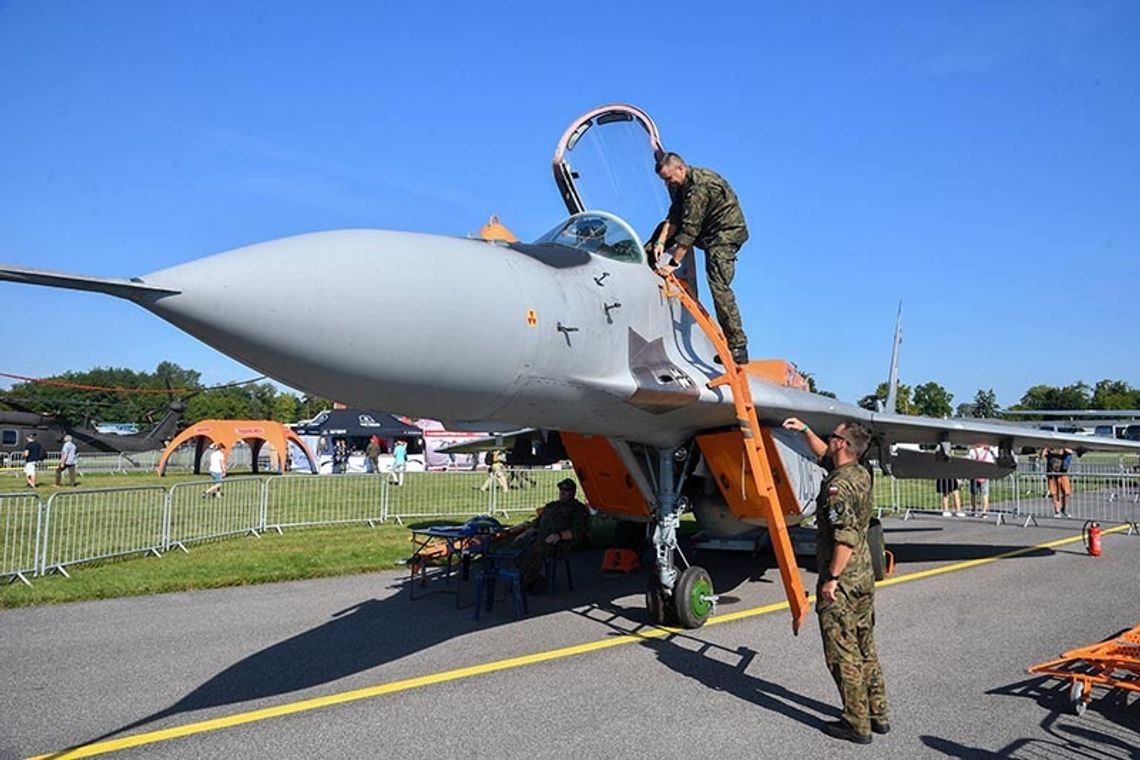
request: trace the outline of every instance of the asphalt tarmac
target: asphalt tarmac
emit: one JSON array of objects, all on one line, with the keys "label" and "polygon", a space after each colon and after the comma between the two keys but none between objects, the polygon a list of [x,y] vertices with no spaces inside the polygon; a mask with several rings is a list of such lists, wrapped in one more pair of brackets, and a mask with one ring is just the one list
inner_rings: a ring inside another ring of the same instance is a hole
[{"label": "asphalt tarmac", "polygon": [[[777,574],[763,555],[698,552],[689,559],[710,569],[722,601],[715,618],[696,631],[671,632],[645,625],[644,575],[606,577],[599,571],[600,551],[574,556],[575,588],[532,597],[530,615],[517,621],[504,601],[475,622],[472,607],[457,609],[455,595],[438,592],[412,602],[401,572],[0,612],[0,758],[47,755],[78,746],[69,756],[208,758],[227,756],[324,757],[789,757],[1127,758],[1140,756],[1140,703],[1100,689],[1083,717],[1068,714],[1067,684],[1027,674],[1025,668],[1140,623],[1140,535],[1106,534],[1103,557],[1089,558],[1078,538],[1080,525],[1047,521],[1030,529],[951,517],[885,520],[887,541],[899,560],[894,574],[877,592],[877,638],[894,715],[892,732],[863,748],[828,737],[820,726],[838,715],[836,690],[825,668],[814,614],[794,637]],[[805,567],[804,586],[812,588],[815,576]]]}]

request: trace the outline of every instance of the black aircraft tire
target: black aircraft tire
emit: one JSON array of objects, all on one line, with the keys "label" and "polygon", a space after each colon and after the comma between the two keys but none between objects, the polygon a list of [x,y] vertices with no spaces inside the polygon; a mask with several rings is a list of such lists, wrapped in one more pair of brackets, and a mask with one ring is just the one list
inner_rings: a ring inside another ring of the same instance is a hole
[{"label": "black aircraft tire", "polygon": [[886,577],[886,561],[884,535],[882,525],[879,519],[872,518],[869,525],[868,534],[868,541],[871,557],[871,562],[875,580],[880,581]]},{"label": "black aircraft tire", "polygon": [[651,578],[647,586],[645,595],[646,601],[646,609],[651,623],[655,625],[664,625],[666,622],[666,611],[667,605],[665,596],[656,578]]},{"label": "black aircraft tire", "polygon": [[674,601],[677,617],[681,627],[688,629],[697,629],[705,623],[712,611],[713,603],[706,599],[714,594],[711,578],[708,572],[699,566],[690,566],[681,573],[676,586]]}]

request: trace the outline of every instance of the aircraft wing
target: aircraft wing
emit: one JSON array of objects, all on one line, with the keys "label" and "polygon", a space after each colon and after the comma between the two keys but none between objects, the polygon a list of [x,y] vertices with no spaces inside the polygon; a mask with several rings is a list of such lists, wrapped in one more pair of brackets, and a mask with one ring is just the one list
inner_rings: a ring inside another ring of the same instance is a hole
[{"label": "aircraft wing", "polygon": [[753,382],[753,394],[762,424],[773,426],[780,424],[785,417],[795,416],[804,420],[816,430],[829,432],[843,420],[854,419],[870,427],[877,442],[884,447],[897,444],[937,445],[944,443],[964,447],[982,443],[1019,453],[1043,448],[1069,447],[1079,454],[1094,451],[1140,454],[1140,442],[1049,431],[1023,425],[980,419],[939,419],[882,412],[871,412],[860,407],[804,391]]},{"label": "aircraft wing", "polygon": [[512,449],[519,440],[531,441],[535,436],[543,437],[544,431],[534,428],[522,428],[516,430],[441,446],[437,449],[440,453],[451,454],[475,454],[498,449]]}]

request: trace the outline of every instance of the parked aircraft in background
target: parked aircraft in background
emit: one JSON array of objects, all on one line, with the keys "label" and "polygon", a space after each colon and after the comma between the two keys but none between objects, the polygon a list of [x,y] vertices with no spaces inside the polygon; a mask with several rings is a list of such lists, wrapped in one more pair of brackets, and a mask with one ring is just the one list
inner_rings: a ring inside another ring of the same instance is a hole
[{"label": "parked aircraft in background", "polygon": [[[292,387],[354,405],[440,420],[459,429],[506,430],[523,427],[554,431],[577,472],[591,506],[626,520],[648,523],[656,560],[645,598],[655,621],[672,611],[685,626],[700,626],[716,603],[711,580],[701,567],[685,567],[675,535],[681,510],[691,508],[706,529],[726,535],[768,523],[775,543],[787,541],[784,524],[810,517],[823,472],[798,435],[781,430],[780,421],[793,414],[823,432],[850,418],[873,429],[872,456],[898,476],[928,478],[967,466],[975,476],[998,477],[1014,469],[1014,452],[1048,446],[1140,452],[1140,443],[1081,437],[988,422],[922,418],[868,410],[811,392],[793,365],[781,360],[753,361],[745,370],[760,431],[740,421],[729,386],[714,382],[726,371],[714,363],[715,345],[678,298],[665,293],[634,227],[612,212],[624,210],[593,199],[590,181],[618,187],[613,166],[605,165],[608,146],[623,145],[638,164],[633,173],[657,199],[631,216],[643,234],[665,214],[664,186],[653,176],[654,153],[662,148],[656,127],[646,114],[630,106],[605,106],[583,115],[565,132],[555,155],[555,175],[570,215],[532,243],[481,240],[376,230],[345,230],[301,235],[241,248],[132,279],[89,277],[14,266],[0,266],[0,279],[108,294],[132,301],[236,359]],[[403,284],[389,295],[389,323],[382,332],[349,313],[381,279]],[[762,438],[778,495],[756,493],[744,464],[743,437]],[[778,553],[781,574],[797,626],[806,610],[797,566]],[[995,464],[949,462],[948,446],[992,444],[1000,454]],[[424,312],[415,294],[430,291],[450,294],[439,308]],[[931,452],[891,449],[898,443],[930,444]],[[477,327],[477,332],[454,330],[456,319]],[[604,166],[591,172],[590,161],[600,158]]]},{"label": "parked aircraft in background", "polygon": [[0,410],[0,453],[8,455],[22,452],[25,447],[25,436],[29,433],[36,433],[37,441],[49,452],[57,452],[62,448],[63,436],[70,433],[79,453],[108,452],[112,453],[153,451],[161,448],[178,432],[186,405],[180,400],[173,400],[160,420],[147,430],[136,434],[102,433],[92,427],[71,424],[62,416],[41,414],[29,411],[12,411]]}]

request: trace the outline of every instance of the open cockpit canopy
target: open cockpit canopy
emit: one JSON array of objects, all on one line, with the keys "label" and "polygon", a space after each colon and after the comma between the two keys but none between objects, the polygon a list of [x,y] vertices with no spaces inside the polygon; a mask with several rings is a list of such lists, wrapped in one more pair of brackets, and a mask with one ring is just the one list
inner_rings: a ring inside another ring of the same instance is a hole
[{"label": "open cockpit canopy", "polygon": [[668,191],[653,169],[656,157],[662,149],[657,127],[646,113],[630,105],[615,104],[597,107],[577,118],[561,137],[553,161],[554,176],[567,210],[574,215],[590,209],[607,211],[620,216],[634,231],[633,238],[640,241],[648,239],[657,223],[665,218],[669,205]]}]

